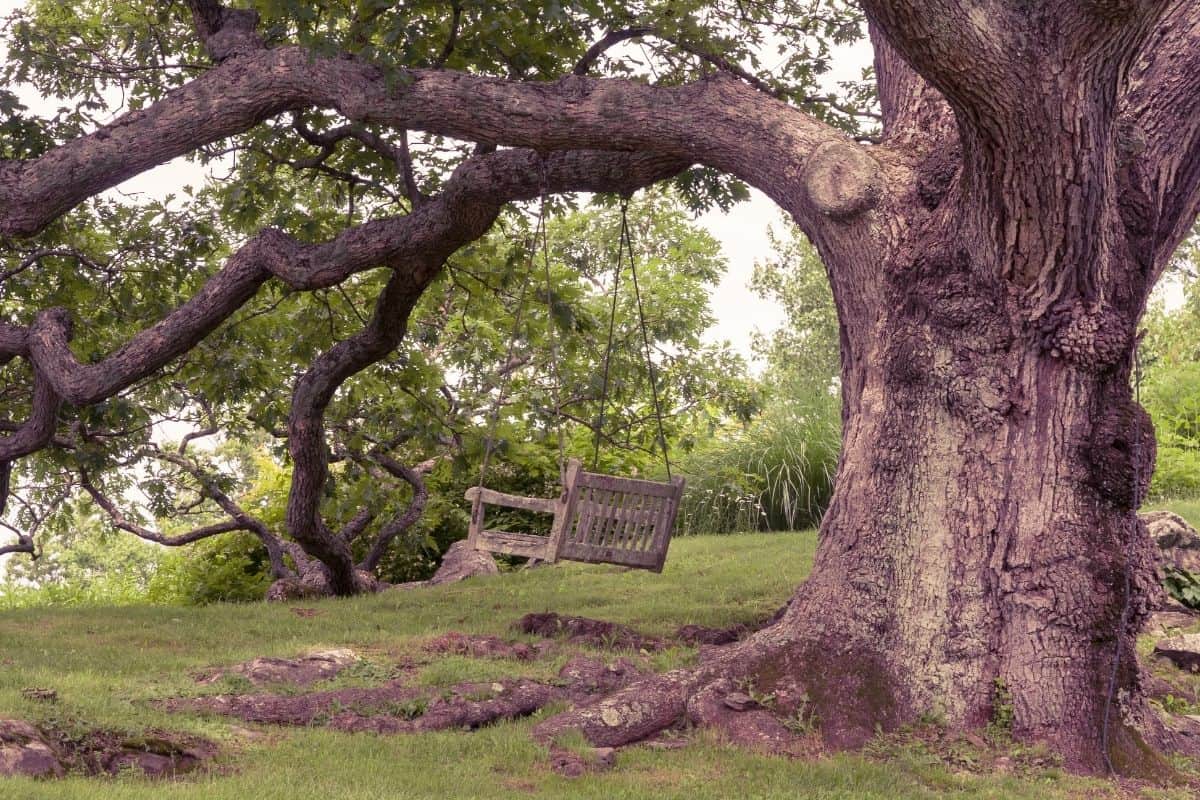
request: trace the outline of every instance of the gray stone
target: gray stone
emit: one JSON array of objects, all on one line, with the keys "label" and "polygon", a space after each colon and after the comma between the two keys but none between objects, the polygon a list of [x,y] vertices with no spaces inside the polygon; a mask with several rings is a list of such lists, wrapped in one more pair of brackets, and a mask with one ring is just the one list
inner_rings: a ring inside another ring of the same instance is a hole
[{"label": "gray stone", "polygon": [[443,557],[442,563],[435,575],[428,581],[432,585],[439,585],[458,581],[471,577],[500,574],[491,553],[474,550],[466,540],[461,540],[452,544]]},{"label": "gray stone", "polygon": [[747,694],[740,692],[731,692],[724,697],[724,705],[732,710],[740,712],[758,708],[759,704]]},{"label": "gray stone", "polygon": [[470,577],[494,575],[500,574],[491,553],[475,550],[466,539],[452,544],[443,556],[442,564],[431,579],[397,584],[390,588],[410,589],[428,586],[435,586],[460,581]]},{"label": "gray stone", "polygon": [[1147,620],[1143,627],[1143,632],[1156,635],[1167,635],[1170,631],[1185,629],[1195,626],[1200,620],[1194,615],[1185,611],[1169,610],[1154,612]]},{"label": "gray stone", "polygon": [[1171,566],[1200,574],[1200,534],[1188,522],[1178,515],[1169,511],[1153,511],[1140,514],[1140,518],[1147,526],[1150,535],[1158,546],[1158,560],[1160,567]]}]

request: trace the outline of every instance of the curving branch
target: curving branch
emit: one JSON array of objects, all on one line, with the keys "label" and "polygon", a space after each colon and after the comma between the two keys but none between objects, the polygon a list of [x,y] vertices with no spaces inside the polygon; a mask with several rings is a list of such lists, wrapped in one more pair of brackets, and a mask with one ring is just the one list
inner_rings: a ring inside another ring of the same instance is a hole
[{"label": "curving branch", "polygon": [[828,125],[725,74],[677,87],[658,87],[627,80],[570,76],[554,82],[523,83],[441,70],[411,70],[392,77],[369,64],[347,57],[325,58],[297,46],[241,52],[144,109],[128,113],[91,134],[60,145],[34,160],[0,163],[0,235],[29,235],[88,197],[159,164],[213,142],[243,132],[280,113],[315,108],[334,109],[353,122],[419,130],[490,144],[549,150],[639,151],[712,166],[749,181],[791,209],[796,207],[793,185],[813,149],[831,142],[858,147],[850,138]]},{"label": "curving branch", "polygon": [[1144,46],[1128,92],[1121,100],[1121,119],[1125,136],[1123,155],[1127,165],[1122,182],[1123,208],[1127,224],[1148,243],[1158,275],[1166,266],[1172,253],[1187,236],[1200,209],[1200,5],[1186,0],[1176,0]]},{"label": "curving branch", "polygon": [[76,359],[69,346],[71,325],[66,309],[43,310],[27,331],[25,344],[14,326],[0,327],[0,347],[25,348],[60,396],[74,405],[86,405],[108,397],[155,371],[189,350],[238,310],[273,276],[299,291],[330,287],[361,271],[410,259],[417,260],[437,252],[437,267],[447,255],[486,232],[504,202],[535,197],[542,189],[543,162],[547,191],[628,191],[674,175],[686,167],[686,162],[654,155],[590,153],[562,153],[546,159],[528,151],[503,151],[469,160],[458,168],[437,200],[425,203],[409,215],[380,219],[345,230],[329,243],[305,244],[276,229],[266,229],[245,243],[191,299],[99,362],[84,365]]},{"label": "curving branch", "polygon": [[373,521],[376,515],[373,509],[369,508],[364,508],[356,515],[344,525],[338,533],[338,536],[348,542],[352,543],[358,538]]},{"label": "curving branch", "polygon": [[53,438],[62,401],[61,396],[54,390],[51,379],[34,363],[33,368],[34,376],[30,415],[26,420],[0,439],[0,465],[4,465],[3,497],[7,497],[7,486],[9,465],[13,460],[37,451],[48,445]]},{"label": "curving branch", "polygon": [[0,321],[0,367],[16,357],[28,355],[28,331],[25,327],[6,322]]},{"label": "curving branch", "polygon": [[1172,0],[1048,0],[1030,5],[968,0],[863,0],[862,5],[874,29],[883,33],[910,66],[949,100],[959,117],[959,123],[986,138],[1003,139],[1019,128],[1021,115],[1054,113],[1054,109],[1038,108],[1034,99],[1041,93],[1012,91],[1034,80],[1044,84],[1075,85],[1077,94],[1114,97],[1140,47],[1149,37],[1158,18]]},{"label": "curving branch", "polygon": [[272,532],[261,520],[247,512],[221,489],[214,476],[193,460],[188,458],[181,452],[172,453],[163,451],[155,447],[143,451],[151,457],[172,464],[191,475],[201,485],[201,495],[215,502],[231,520],[239,525],[238,529],[250,532],[262,543],[267,552],[272,577],[277,579],[285,577],[289,574],[284,562],[284,549],[282,539]]},{"label": "curving branch", "polygon": [[412,497],[407,507],[383,527],[368,554],[359,565],[360,569],[371,571],[375,570],[392,541],[420,519],[428,499],[428,490],[418,470],[401,464],[385,454],[378,453],[371,456],[388,474],[409,484],[413,493]]},{"label": "curving branch", "polygon": [[109,517],[114,527],[136,535],[140,538],[166,546],[181,546],[220,534],[246,529],[243,524],[233,519],[197,528],[186,533],[174,536],[168,536],[139,524],[124,514],[108,496],[98,488],[85,467],[79,470],[80,485],[92,499]]},{"label": "curving branch", "polygon": [[603,37],[592,45],[579,60],[573,69],[572,74],[579,76],[586,76],[598,60],[610,49],[623,42],[633,39],[655,34],[656,28],[649,26],[638,26],[623,29],[611,30]]}]

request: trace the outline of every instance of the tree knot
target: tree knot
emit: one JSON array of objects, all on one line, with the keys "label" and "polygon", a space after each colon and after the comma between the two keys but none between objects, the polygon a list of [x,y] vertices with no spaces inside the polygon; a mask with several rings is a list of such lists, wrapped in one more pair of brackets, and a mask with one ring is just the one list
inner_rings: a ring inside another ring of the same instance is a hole
[{"label": "tree knot", "polygon": [[1146,411],[1129,397],[1129,388],[1122,383],[1097,398],[1098,412],[1088,436],[1084,456],[1089,474],[1089,483],[1118,508],[1136,509],[1142,503],[1147,494],[1155,460],[1156,448],[1152,421]]},{"label": "tree knot", "polygon": [[880,164],[862,148],[847,142],[834,141],[824,144],[816,149],[808,161],[803,178],[804,186],[813,205],[823,214],[838,221],[846,221],[876,206],[882,194],[882,172]]},{"label": "tree knot", "polygon": [[1133,343],[1133,328],[1122,313],[1104,303],[1090,308],[1078,302],[1051,312],[1043,320],[1042,328],[1045,333],[1045,346],[1053,356],[1085,369],[1100,370],[1116,364],[1129,353]]}]

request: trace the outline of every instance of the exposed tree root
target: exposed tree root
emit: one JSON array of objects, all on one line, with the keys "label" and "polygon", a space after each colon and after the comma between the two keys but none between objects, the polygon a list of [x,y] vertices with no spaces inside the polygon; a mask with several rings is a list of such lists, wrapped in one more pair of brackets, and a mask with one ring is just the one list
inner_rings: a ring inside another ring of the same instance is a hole
[{"label": "exposed tree root", "polygon": [[559,682],[547,683],[525,679],[504,680],[491,683],[462,683],[436,694],[426,687],[414,687],[399,679],[377,687],[340,689],[297,695],[258,694],[250,695],[221,695],[193,698],[174,698],[160,705],[170,711],[200,711],[236,717],[248,722],[296,726],[324,725],[341,731],[368,731],[391,734],[450,729],[473,729],[501,720],[527,716],[551,703],[561,701],[579,703],[629,684],[640,675],[636,666],[623,658],[612,664],[580,656],[568,662],[559,673]]},{"label": "exposed tree root", "polygon": [[[568,732],[577,731],[594,747],[614,748],[645,741],[676,728],[694,726],[715,729],[734,744],[777,754],[810,755],[823,750],[857,749],[883,732],[896,731],[919,720],[892,679],[885,665],[868,649],[833,637],[817,640],[796,638],[781,626],[772,626],[731,645],[706,648],[699,666],[646,677],[539,723],[534,730],[535,739],[552,745]],[[1141,697],[1123,697],[1111,728],[1110,741],[1118,774],[1155,781],[1176,780],[1178,776],[1158,751],[1200,755],[1200,727],[1183,718],[1165,727]],[[969,727],[950,726],[945,731],[978,739]],[[1086,764],[1072,762],[1068,753],[1065,766],[1087,773]],[[1057,749],[1054,742],[1045,742],[1050,752]],[[1130,753],[1141,754],[1138,762]]]},{"label": "exposed tree root", "polygon": [[44,724],[37,726],[22,721],[0,719],[0,776],[20,775],[43,778],[58,778],[72,773],[93,776],[112,775],[131,770],[150,778],[172,778],[198,769],[217,755],[218,749],[214,744],[196,736],[153,730],[134,736],[112,730],[67,728]]},{"label": "exposed tree root", "polygon": [[641,634],[629,627],[615,623],[582,617],[561,615],[554,612],[527,614],[514,625],[516,629],[526,633],[555,638],[564,638],[568,643],[611,649],[655,652],[668,646],[662,640]]},{"label": "exposed tree root", "polygon": [[[611,663],[580,655],[563,666],[554,682],[520,678],[487,683],[463,683],[438,692],[397,679],[378,687],[342,689],[289,696],[266,694],[175,699],[163,704],[170,710],[208,711],[260,723],[330,727],[340,731],[394,734],[453,729],[471,730],[499,721],[526,717],[553,703],[569,703],[571,708],[537,724],[533,736],[550,748],[552,767],[566,775],[579,775],[612,763],[611,749],[634,743],[651,742],[692,726],[713,730],[735,745],[779,755],[812,756],[824,751],[857,748],[882,735],[908,729],[921,718],[871,643],[813,629],[800,636],[791,616],[727,645],[703,645],[698,666],[649,676],[626,658]],[[1200,726],[1183,719],[1161,722],[1141,697],[1123,697],[1109,739],[1119,773],[1163,781],[1174,774],[1157,753],[1162,749],[1194,753],[1200,750]],[[566,636],[569,643],[650,652],[672,644],[613,623],[549,613],[526,615],[515,626],[529,633]],[[426,643],[425,652],[532,661],[558,650],[556,643],[510,643],[498,637],[450,632]],[[972,725],[925,725],[950,754],[965,742],[1004,769],[1006,733],[984,735]],[[594,750],[565,747],[563,735],[578,731]],[[719,638],[705,628],[700,636],[682,628],[692,642]],[[1045,759],[1054,760],[1055,743],[1048,741]],[[717,630],[723,637],[749,628]],[[1132,763],[1130,752],[1142,753],[1142,762]],[[1066,750],[1066,767],[1087,770],[1072,763]]]},{"label": "exposed tree root", "polygon": [[265,694],[219,695],[191,698],[172,698],[160,704],[168,711],[200,711],[235,717],[250,722],[297,726],[310,726],[328,720],[342,709],[352,708],[364,713],[393,711],[424,695],[424,691],[410,687],[404,681],[396,680],[377,687],[363,688],[350,688],[294,695]]}]

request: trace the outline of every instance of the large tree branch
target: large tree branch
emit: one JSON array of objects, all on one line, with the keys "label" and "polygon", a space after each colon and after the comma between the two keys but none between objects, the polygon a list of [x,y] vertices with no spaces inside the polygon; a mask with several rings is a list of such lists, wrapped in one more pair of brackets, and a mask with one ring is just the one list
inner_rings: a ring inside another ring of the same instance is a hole
[{"label": "large tree branch", "polygon": [[53,437],[62,400],[60,396],[54,389],[50,378],[34,364],[33,368],[34,376],[30,413],[26,421],[18,426],[9,434],[0,438],[0,468],[5,469],[3,498],[7,498],[7,480],[9,465],[13,460],[37,451],[45,447]]},{"label": "large tree branch", "polygon": [[915,139],[934,144],[941,150],[953,150],[957,148],[957,133],[953,112],[942,94],[911,67],[882,31],[872,24],[870,30],[874,53],[874,62],[885,142],[900,144],[912,144]]},{"label": "large tree branch", "polygon": [[373,572],[378,566],[391,542],[399,535],[408,529],[420,519],[428,498],[428,491],[419,472],[400,463],[385,454],[377,453],[372,456],[392,477],[402,480],[411,486],[413,494],[408,506],[385,525],[380,532],[368,554],[360,564],[358,568]]},{"label": "large tree branch", "polygon": [[1049,0],[1029,5],[986,0],[862,0],[874,30],[881,31],[917,73],[936,87],[954,107],[960,123],[984,137],[1002,139],[1022,115],[1039,110],[1046,86],[1073,84],[1077,93],[1105,93],[1112,98],[1160,14],[1172,0]]},{"label": "large tree branch", "polygon": [[1159,274],[1167,265],[1172,254],[1189,232],[1200,210],[1200,6],[1190,0],[1176,0],[1143,49],[1143,54],[1121,106],[1123,175],[1122,210],[1132,234],[1143,238],[1153,255],[1152,263]]},{"label": "large tree branch", "polygon": [[632,81],[571,76],[553,82],[523,83],[439,70],[413,70],[394,77],[352,58],[321,58],[299,47],[252,51],[228,60],[143,110],[128,113],[91,134],[61,145],[34,160],[0,164],[0,235],[26,235],[34,232],[82,200],[150,168],[215,141],[245,131],[282,112],[318,107],[335,109],[352,121],[433,132],[491,144],[528,147],[540,150],[635,150],[706,164],[746,179],[792,210],[797,206],[794,190],[810,154],[823,144],[859,147],[841,132],[725,74],[677,87],[656,87]]},{"label": "large tree branch", "polygon": [[58,393],[70,403],[84,405],[101,400],[157,370],[192,347],[244,305],[270,277],[275,276],[299,291],[333,286],[353,274],[386,264],[422,261],[431,253],[437,268],[448,254],[484,234],[506,201],[532,198],[542,191],[630,191],[678,173],[687,163],[670,157],[631,154],[561,153],[544,159],[529,151],[503,151],[472,159],[460,166],[437,199],[426,203],[409,215],[369,222],[347,230],[328,243],[305,244],[276,229],[266,229],[241,247],[195,296],[159,322],[132,337],[126,344],[96,364],[79,364],[69,347],[70,317],[62,308],[41,312],[30,327],[24,346],[19,331],[7,326],[0,328],[0,347],[27,348],[34,363],[45,373]]}]

